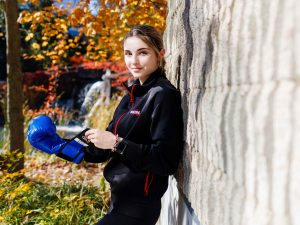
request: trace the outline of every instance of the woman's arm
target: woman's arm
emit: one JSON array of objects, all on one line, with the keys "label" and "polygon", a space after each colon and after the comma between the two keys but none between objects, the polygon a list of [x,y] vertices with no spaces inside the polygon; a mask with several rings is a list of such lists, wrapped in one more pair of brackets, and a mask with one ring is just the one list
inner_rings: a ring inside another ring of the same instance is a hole
[{"label": "woman's arm", "polygon": [[95,163],[99,163],[104,162],[108,160],[110,156],[110,152],[112,152],[108,149],[100,149],[94,146],[92,147],[88,146],[84,151],[85,155],[84,154],[84,159],[86,162]]}]

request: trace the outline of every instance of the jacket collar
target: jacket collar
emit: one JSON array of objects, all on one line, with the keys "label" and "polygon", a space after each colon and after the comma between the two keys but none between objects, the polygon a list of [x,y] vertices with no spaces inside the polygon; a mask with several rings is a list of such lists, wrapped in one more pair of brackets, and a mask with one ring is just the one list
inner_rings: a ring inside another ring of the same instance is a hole
[{"label": "jacket collar", "polygon": [[156,82],[159,78],[165,77],[165,72],[161,69],[157,69],[157,70],[153,72],[145,82],[141,85],[138,79],[130,86],[125,86],[127,85],[123,83],[124,86],[131,96],[139,96],[145,94]]}]

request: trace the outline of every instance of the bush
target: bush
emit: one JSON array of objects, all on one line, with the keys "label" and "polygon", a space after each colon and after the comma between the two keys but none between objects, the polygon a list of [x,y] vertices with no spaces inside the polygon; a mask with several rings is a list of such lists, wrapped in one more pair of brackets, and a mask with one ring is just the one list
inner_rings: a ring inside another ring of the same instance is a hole
[{"label": "bush", "polygon": [[22,172],[8,174],[0,178],[0,224],[11,225],[40,225],[44,224],[51,225],[84,225],[93,224],[106,213],[108,207],[106,201],[108,193],[104,189],[91,186],[87,186],[70,184],[64,184],[61,186],[52,186],[32,181],[22,176]]}]

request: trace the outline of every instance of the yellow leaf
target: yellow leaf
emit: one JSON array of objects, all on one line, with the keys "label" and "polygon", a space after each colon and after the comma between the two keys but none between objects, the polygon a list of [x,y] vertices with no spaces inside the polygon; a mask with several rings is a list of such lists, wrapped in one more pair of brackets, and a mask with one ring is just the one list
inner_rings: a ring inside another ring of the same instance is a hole
[{"label": "yellow leaf", "polygon": [[45,59],[45,57],[43,55],[39,54],[34,58],[38,61]]},{"label": "yellow leaf", "polygon": [[58,60],[59,57],[56,55],[52,55],[51,58],[53,60]]},{"label": "yellow leaf", "polygon": [[33,17],[36,23],[42,23],[43,21],[43,14],[41,12],[37,12],[33,14]]},{"label": "yellow leaf", "polygon": [[78,43],[78,42],[80,38],[81,37],[77,36],[74,38],[74,42],[77,43]]},{"label": "yellow leaf", "polygon": [[61,33],[56,36],[57,39],[61,39],[63,36]]},{"label": "yellow leaf", "polygon": [[58,55],[63,55],[64,54],[64,50],[59,50]]},{"label": "yellow leaf", "polygon": [[56,55],[56,52],[54,51],[50,51],[52,52],[48,52],[47,55],[47,56],[51,56]]},{"label": "yellow leaf", "polygon": [[67,32],[67,28],[66,24],[61,24],[60,27],[64,30],[62,31]]},{"label": "yellow leaf", "polygon": [[33,32],[34,31],[37,29],[37,25],[35,24],[31,24],[30,28]]},{"label": "yellow leaf", "polygon": [[31,12],[26,11],[22,11],[19,15],[19,17],[17,21],[17,22],[22,24],[27,23],[32,21],[32,17],[30,13]]},{"label": "yellow leaf", "polygon": [[91,51],[93,48],[93,46],[88,45],[87,47],[87,51]]},{"label": "yellow leaf", "polygon": [[25,38],[26,43],[27,42],[31,40],[33,38],[34,34],[33,33],[29,33]]},{"label": "yellow leaf", "polygon": [[33,43],[32,45],[33,49],[38,49],[36,50],[40,49],[40,45],[37,43]]}]

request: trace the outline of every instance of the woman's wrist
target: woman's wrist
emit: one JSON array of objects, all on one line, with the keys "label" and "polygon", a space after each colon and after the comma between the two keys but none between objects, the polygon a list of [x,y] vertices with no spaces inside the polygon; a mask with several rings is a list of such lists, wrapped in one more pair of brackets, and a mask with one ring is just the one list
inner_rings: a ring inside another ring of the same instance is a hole
[{"label": "woman's wrist", "polygon": [[118,136],[118,134],[116,135],[114,135],[114,141],[112,149],[113,153],[114,152],[116,151],[119,144],[123,139],[123,138]]}]

